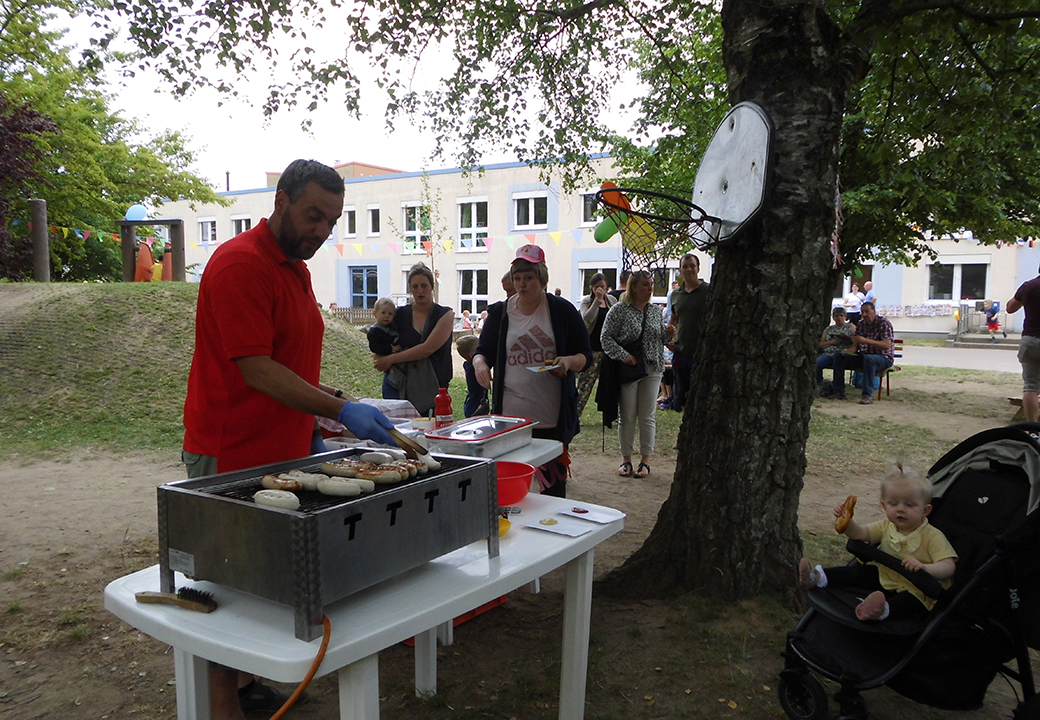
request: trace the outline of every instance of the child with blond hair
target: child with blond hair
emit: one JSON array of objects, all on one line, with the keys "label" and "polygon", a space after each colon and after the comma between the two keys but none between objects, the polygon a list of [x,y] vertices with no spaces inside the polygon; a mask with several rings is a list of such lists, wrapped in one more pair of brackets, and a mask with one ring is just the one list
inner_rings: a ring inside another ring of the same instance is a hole
[{"label": "child with blond hair", "polygon": [[[370,351],[375,355],[389,355],[400,351],[399,334],[394,321],[396,313],[396,304],[389,297],[378,298],[373,307],[374,323],[366,333]],[[384,373],[385,380],[391,387],[396,389],[401,387],[402,371],[395,365],[391,365],[390,369]]]},{"label": "child with blond hair", "polygon": [[[928,523],[927,517],[931,511],[931,486],[921,474],[895,461],[892,468],[881,480],[881,506],[886,518],[864,525],[851,518],[842,533],[849,538],[879,545],[881,550],[900,559],[903,567],[910,571],[923,570],[949,588],[958,555],[943,533]],[[849,587],[873,589],[855,609],[857,619],[864,621],[910,618],[930,611],[936,603],[897,571],[873,562],[825,569],[818,565],[814,567],[803,557],[798,565],[802,587]],[[845,512],[845,503],[834,507],[835,518],[841,518]]]},{"label": "child with blond hair", "polygon": [[457,351],[464,361],[463,366],[467,387],[467,394],[464,404],[464,416],[468,418],[477,415],[488,414],[488,405],[487,390],[479,384],[471,361],[472,355],[478,344],[480,338],[475,335],[466,335],[456,340],[456,347]]}]

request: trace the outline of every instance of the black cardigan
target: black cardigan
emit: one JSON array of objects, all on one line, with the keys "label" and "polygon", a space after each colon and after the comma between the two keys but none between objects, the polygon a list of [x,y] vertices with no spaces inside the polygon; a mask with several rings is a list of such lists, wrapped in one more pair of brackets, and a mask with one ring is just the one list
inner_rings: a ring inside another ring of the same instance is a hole
[{"label": "black cardigan", "polygon": [[[494,371],[491,412],[501,414],[506,378],[506,339],[508,328],[508,319],[505,302],[501,301],[488,307],[488,313],[474,355],[482,355]],[[569,301],[554,295],[546,294],[551,322],[558,356],[582,354],[586,357],[585,368],[593,362],[588,332],[583,318]],[[581,430],[577,410],[578,397],[575,372],[570,370],[561,382],[562,393],[559,418],[556,427],[540,432],[535,428],[536,436],[559,440],[566,445]]]}]

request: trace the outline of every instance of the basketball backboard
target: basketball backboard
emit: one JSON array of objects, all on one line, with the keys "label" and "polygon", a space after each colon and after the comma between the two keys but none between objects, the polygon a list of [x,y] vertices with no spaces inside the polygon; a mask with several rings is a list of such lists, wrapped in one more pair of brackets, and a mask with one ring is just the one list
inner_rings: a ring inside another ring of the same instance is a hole
[{"label": "basketball backboard", "polygon": [[765,207],[768,198],[771,166],[773,125],[769,117],[761,107],[751,102],[742,102],[732,108],[717,128],[705,152],[696,176],[692,200],[709,218],[701,225],[691,226],[693,241],[702,248],[723,242],[734,237]]}]

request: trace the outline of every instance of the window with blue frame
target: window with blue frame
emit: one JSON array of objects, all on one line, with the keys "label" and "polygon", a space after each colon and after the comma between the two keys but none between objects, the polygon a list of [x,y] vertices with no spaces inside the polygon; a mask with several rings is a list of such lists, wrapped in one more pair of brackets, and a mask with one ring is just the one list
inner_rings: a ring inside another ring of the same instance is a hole
[{"label": "window with blue frame", "polygon": [[372,266],[351,267],[351,306],[358,308],[373,308],[375,303],[379,296],[377,267]]}]

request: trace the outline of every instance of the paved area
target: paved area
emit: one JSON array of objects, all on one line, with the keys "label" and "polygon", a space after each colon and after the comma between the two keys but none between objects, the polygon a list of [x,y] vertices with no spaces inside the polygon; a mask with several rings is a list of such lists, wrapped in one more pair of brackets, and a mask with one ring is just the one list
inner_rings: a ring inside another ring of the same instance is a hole
[{"label": "paved area", "polygon": [[896,364],[999,371],[1020,374],[1021,368],[1015,350],[1000,348],[979,348],[916,346],[911,345],[904,348],[902,359],[897,359]]}]

